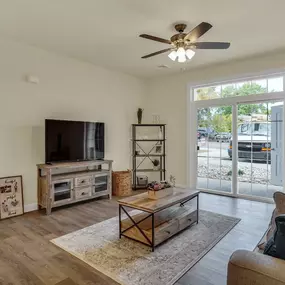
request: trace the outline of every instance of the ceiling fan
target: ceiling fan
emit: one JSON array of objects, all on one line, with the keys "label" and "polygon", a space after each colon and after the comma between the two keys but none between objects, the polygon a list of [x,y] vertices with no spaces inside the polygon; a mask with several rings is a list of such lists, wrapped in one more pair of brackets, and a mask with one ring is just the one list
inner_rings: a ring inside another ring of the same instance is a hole
[{"label": "ceiling fan", "polygon": [[168,56],[171,60],[175,61],[177,57],[179,62],[184,62],[188,59],[186,58],[191,59],[195,54],[195,49],[228,49],[231,43],[225,42],[197,42],[197,39],[203,35],[211,29],[212,25],[206,22],[202,22],[192,30],[188,33],[183,32],[187,26],[186,24],[179,24],[175,25],[175,29],[178,33],[172,36],[169,40],[146,34],[141,34],[140,37],[151,40],[171,45],[170,48],[165,49],[146,55],[142,57],[144,59],[167,52],[171,51]]}]

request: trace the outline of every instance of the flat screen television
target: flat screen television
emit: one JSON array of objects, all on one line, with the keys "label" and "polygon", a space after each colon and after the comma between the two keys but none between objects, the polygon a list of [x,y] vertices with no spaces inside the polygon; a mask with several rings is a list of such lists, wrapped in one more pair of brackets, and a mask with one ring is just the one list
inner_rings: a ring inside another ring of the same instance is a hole
[{"label": "flat screen television", "polygon": [[46,163],[57,162],[80,161],[89,160],[104,159],[104,141],[105,133],[104,123],[96,122],[89,122],[73,121],[61,120],[45,119],[45,159]]}]

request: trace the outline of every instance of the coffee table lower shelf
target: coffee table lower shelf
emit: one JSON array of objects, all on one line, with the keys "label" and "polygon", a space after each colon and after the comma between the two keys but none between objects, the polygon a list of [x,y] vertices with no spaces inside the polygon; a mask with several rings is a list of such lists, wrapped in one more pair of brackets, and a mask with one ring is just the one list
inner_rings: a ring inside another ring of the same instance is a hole
[{"label": "coffee table lower shelf", "polygon": [[[194,211],[192,207],[185,204],[178,204],[155,213],[143,212],[132,216],[128,213],[123,205],[119,205],[120,234],[120,238],[123,236],[144,244],[152,248],[153,252],[154,248],[174,235],[189,227],[195,223],[198,223],[198,197],[197,199],[197,207]],[[127,218],[121,221],[122,211],[126,214]]]}]

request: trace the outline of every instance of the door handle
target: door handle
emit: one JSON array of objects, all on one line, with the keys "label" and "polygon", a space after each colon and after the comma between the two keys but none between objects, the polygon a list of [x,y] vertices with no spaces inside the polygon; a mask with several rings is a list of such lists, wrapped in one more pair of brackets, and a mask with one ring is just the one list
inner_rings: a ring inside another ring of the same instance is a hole
[{"label": "door handle", "polygon": [[275,151],[275,148],[271,148],[271,151]]}]

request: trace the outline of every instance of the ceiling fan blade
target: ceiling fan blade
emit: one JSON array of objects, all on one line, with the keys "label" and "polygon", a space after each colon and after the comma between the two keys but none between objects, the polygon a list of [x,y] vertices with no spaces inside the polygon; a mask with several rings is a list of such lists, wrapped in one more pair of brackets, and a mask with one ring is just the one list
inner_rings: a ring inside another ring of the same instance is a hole
[{"label": "ceiling fan blade", "polygon": [[140,37],[151,40],[160,42],[162,43],[171,44],[171,41],[166,39],[161,38],[154,36],[153,36],[146,34],[141,34]]},{"label": "ceiling fan blade", "polygon": [[168,51],[171,51],[172,49],[173,48],[169,48],[162,50],[149,54],[142,57],[144,59],[154,56],[160,54],[164,53]]},{"label": "ceiling fan blade", "polygon": [[198,41],[196,40],[209,30],[212,28],[212,25],[206,22],[202,22],[187,34],[184,39],[188,40],[192,42]]},{"label": "ceiling fan blade", "polygon": [[228,49],[230,47],[230,43],[226,42],[198,42],[193,44],[194,45],[196,49]]}]

